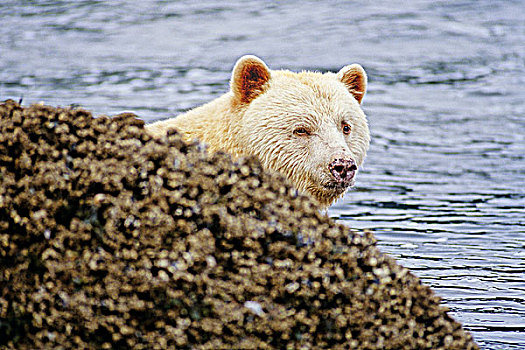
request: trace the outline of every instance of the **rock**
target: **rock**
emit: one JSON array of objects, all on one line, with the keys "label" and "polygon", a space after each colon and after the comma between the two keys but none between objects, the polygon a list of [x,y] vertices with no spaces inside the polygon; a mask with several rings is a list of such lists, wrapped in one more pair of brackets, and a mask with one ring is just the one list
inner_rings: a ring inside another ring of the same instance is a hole
[{"label": "rock", "polygon": [[377,249],[371,233],[359,234],[321,214],[310,199],[294,190],[282,176],[264,171],[254,159],[244,159],[234,164],[226,154],[207,154],[202,144],[184,144],[175,132],[160,140],[154,140],[143,131],[143,123],[132,114],[95,118],[82,109],[58,108],[36,105],[24,109],[10,99],[0,106],[0,347],[17,348],[279,348],[428,349],[478,349],[471,336],[447,314],[438,297],[414,275]]}]

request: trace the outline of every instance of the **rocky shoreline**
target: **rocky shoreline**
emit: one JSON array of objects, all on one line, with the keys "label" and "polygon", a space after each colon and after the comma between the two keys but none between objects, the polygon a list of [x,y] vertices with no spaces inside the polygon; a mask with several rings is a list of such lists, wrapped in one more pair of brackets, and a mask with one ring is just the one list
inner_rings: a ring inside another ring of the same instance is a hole
[{"label": "rocky shoreline", "polygon": [[319,213],[315,202],[294,190],[282,176],[264,171],[253,158],[233,163],[227,154],[207,154],[202,144],[185,145],[175,132],[159,142],[146,134],[141,121],[131,114],[94,118],[86,110],[35,105],[25,108],[10,100],[0,106],[0,348],[261,348],[444,349],[478,349],[470,334],[448,315],[439,298],[413,274],[379,251],[371,233],[359,234]]}]

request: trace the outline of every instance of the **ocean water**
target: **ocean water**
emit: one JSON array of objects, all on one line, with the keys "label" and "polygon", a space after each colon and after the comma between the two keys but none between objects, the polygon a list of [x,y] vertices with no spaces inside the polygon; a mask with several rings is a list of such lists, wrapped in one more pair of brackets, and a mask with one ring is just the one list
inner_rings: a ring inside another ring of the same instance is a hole
[{"label": "ocean water", "polygon": [[100,115],[132,111],[148,121],[169,117],[221,95],[227,90],[231,69],[236,59],[244,54],[257,54],[273,69],[336,71],[346,64],[360,63],[369,75],[369,89],[362,105],[369,118],[372,135],[371,148],[355,188],[329,209],[329,215],[351,227],[373,230],[382,249],[417,274],[441,296],[453,316],[469,330],[483,349],[525,349],[525,38],[524,1],[465,0],[461,1],[384,1],[362,2],[332,1],[241,1],[228,3],[217,1],[4,1],[0,2],[0,99],[22,99],[24,105],[42,101],[51,105],[79,105]]}]

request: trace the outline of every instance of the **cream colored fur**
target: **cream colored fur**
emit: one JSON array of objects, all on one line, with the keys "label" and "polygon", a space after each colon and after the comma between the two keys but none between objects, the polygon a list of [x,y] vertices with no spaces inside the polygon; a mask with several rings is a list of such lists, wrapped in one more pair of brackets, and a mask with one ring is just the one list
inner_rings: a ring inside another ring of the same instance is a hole
[{"label": "cream colored fur", "polygon": [[[147,125],[148,131],[156,137],[162,137],[171,128],[178,129],[187,141],[198,139],[207,144],[211,152],[222,150],[232,154],[236,158],[245,155],[255,155],[266,168],[276,170],[286,175],[299,190],[309,193],[323,206],[327,206],[346,192],[348,186],[336,183],[328,168],[331,161],[337,158],[351,158],[359,168],[362,164],[369,146],[370,137],[366,118],[360,106],[366,87],[366,74],[361,66],[355,64],[342,68],[337,74],[310,72],[293,73],[285,70],[269,70],[265,63],[255,56],[244,56],[238,60],[233,70],[230,91],[217,99],[174,118]],[[347,124],[352,130],[345,135],[342,128]]]}]

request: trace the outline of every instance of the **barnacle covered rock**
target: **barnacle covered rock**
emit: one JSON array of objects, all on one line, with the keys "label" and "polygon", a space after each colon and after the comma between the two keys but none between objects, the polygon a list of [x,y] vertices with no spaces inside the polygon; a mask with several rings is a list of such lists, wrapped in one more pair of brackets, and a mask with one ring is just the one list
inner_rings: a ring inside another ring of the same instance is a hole
[{"label": "barnacle covered rock", "polygon": [[446,349],[477,349],[472,337],[448,315],[437,296],[415,276],[377,249],[371,233],[358,234],[320,214],[314,202],[292,188],[282,176],[265,172],[253,158],[233,163],[227,154],[207,154],[201,144],[185,144],[175,132],[160,140],[153,140],[143,129],[143,123],[132,115],[94,118],[83,109],[55,108],[35,105],[25,109],[10,100],[0,106],[0,348],[259,348]]}]

